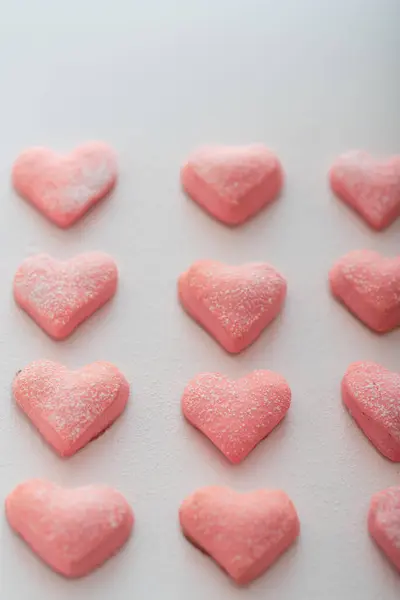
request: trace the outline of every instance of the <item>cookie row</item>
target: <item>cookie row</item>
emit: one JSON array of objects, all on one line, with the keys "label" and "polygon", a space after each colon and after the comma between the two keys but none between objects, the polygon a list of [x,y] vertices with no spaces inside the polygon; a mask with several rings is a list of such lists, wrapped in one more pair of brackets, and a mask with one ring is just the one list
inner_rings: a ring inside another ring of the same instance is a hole
[{"label": "cookie row", "polygon": [[[180,301],[185,310],[229,352],[237,354],[253,343],[281,310],[286,296],[287,286],[285,278],[273,267],[267,263],[251,263],[239,266],[228,266],[218,261],[196,261],[178,280],[178,289]],[[14,296],[18,304],[54,339],[64,339],[82,322],[110,299],[116,293],[118,276],[117,266],[111,257],[103,253],[95,252],[80,255],[68,261],[58,261],[45,254],[36,255],[25,260],[17,270],[14,280]],[[400,258],[385,258],[372,251],[362,250],[349,253],[336,262],[329,274],[332,293],[353,313],[374,331],[387,332],[400,325]]]},{"label": "cookie row", "polygon": [[[198,149],[191,155],[181,171],[181,182],[187,193],[212,216],[229,225],[241,224],[253,216],[277,197],[283,185],[284,175],[280,161],[272,151],[259,143],[247,146],[209,146]],[[63,228],[70,227],[114,187],[117,177],[117,161],[114,151],[103,142],[88,142],[66,156],[61,156],[46,148],[31,148],[22,153],[14,164],[12,176],[15,189],[55,224]],[[386,229],[400,214],[400,157],[396,156],[385,160],[376,160],[367,153],[360,151],[352,151],[340,156],[332,167],[329,177],[332,189],[340,198],[360,214],[370,226],[377,230]]]},{"label": "cookie row", "polygon": [[[72,489],[66,489],[44,480],[29,480],[17,486],[6,499],[6,515],[11,526],[43,561],[58,573],[70,578],[82,577],[98,567],[117,552],[128,541],[135,521],[133,510],[120,492],[106,486],[88,486]],[[286,493],[280,490],[259,490],[244,494],[225,487],[206,487],[196,491],[182,502],[179,512],[179,520],[183,534],[195,546],[211,557],[239,585],[247,584],[263,574],[293,543],[300,533],[300,523],[295,507]],[[368,515],[368,526],[371,536],[400,571],[400,486],[381,491],[372,497]]]},{"label": "cookie row", "polygon": [[[95,362],[76,371],[71,371],[61,364],[48,360],[39,360],[31,363],[16,375],[13,382],[13,394],[18,404],[49,444],[62,456],[71,456],[107,429],[123,412],[129,396],[129,384],[117,367],[104,361]],[[201,373],[189,382],[182,395],[181,405],[183,414],[190,423],[201,432],[233,463],[240,463],[284,418],[291,404],[291,389],[282,375],[271,371],[257,370],[238,380],[232,380],[220,373]],[[393,461],[400,462],[400,376],[373,362],[357,362],[349,366],[342,380],[342,397],[345,405],[361,429],[382,454]]]}]

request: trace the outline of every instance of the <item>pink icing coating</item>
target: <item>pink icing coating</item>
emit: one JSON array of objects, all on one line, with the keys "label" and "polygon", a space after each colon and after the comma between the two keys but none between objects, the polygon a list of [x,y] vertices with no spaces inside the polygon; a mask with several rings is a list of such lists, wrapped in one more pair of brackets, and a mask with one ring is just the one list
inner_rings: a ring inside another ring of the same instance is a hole
[{"label": "pink icing coating", "polygon": [[17,159],[13,167],[12,179],[14,187],[19,194],[30,202],[51,221],[62,228],[70,227],[114,187],[117,177],[117,165],[115,153],[108,145],[102,142],[88,142],[67,155],[59,155],[49,149],[40,147],[31,148],[23,152]]},{"label": "pink icing coating", "polygon": [[95,362],[76,371],[70,371],[62,365],[48,360],[41,360],[31,363],[17,374],[13,383],[13,393],[17,402],[46,440],[61,456],[71,456],[111,425],[124,409],[129,395],[129,385],[122,373],[112,363],[102,362]]},{"label": "pink icing coating", "polygon": [[351,151],[340,156],[333,165],[330,172],[330,181],[333,191],[346,203],[359,213],[371,227],[377,230],[381,230],[389,226],[400,214],[400,156],[394,156],[384,160],[376,160],[366,152],[360,151]]},{"label": "pink icing coating", "polygon": [[6,497],[6,515],[10,525],[25,541],[38,556],[54,570],[69,578],[74,578],[84,576],[102,564],[122,547],[130,536],[134,520],[134,516],[131,508],[123,496],[117,491],[109,487],[92,485],[73,489],[66,489],[44,480],[28,480],[18,486]]},{"label": "pink icing coating", "polygon": [[18,269],[14,278],[14,296],[16,301],[37,323],[47,334],[56,339],[64,339],[82,322],[109,300],[116,292],[118,273],[116,265],[112,258],[108,255],[100,252],[93,252],[77,256],[67,261],[58,261],[45,254],[36,255],[25,260]]},{"label": "pink icing coating", "polygon": [[260,143],[246,146],[210,146],[199,148],[191,155],[181,171],[181,180],[184,188],[190,197],[217,219],[229,225],[237,225],[242,223],[258,212],[278,196],[283,184],[283,172],[279,161],[273,152]]},{"label": "pink icing coating", "polygon": [[187,420],[209,438],[232,463],[239,463],[252,451],[254,447],[270,433],[284,417],[290,406],[291,392],[286,380],[279,374],[269,371],[257,370],[235,382],[218,373],[201,373],[186,386],[182,399],[182,411]]},{"label": "pink icing coating", "polygon": [[280,313],[286,294],[286,280],[268,263],[251,263],[239,266],[228,266],[216,261],[204,260],[195,262],[179,279],[178,286],[180,300],[185,310],[229,352],[234,353],[240,352],[255,341],[264,329]]},{"label": "pink icing coating", "polygon": [[377,544],[400,572],[400,486],[395,486],[376,493],[371,500],[368,516],[368,527],[370,534]]},{"label": "pink icing coating", "polygon": [[198,490],[185,499],[180,508],[179,516],[182,529],[188,540],[212,557],[229,575],[238,584],[247,584],[263,574],[271,565],[298,537],[300,530],[300,524],[294,505],[285,492],[278,490],[259,490],[243,494],[238,493],[228,488],[220,487],[206,487]]},{"label": "pink icing coating", "polygon": [[382,257],[379,253],[368,250],[357,250],[345,255],[335,263],[329,274],[329,279],[332,292],[355,316],[374,331],[384,333],[400,326],[400,257],[392,258]]},{"label": "pink icing coating", "polygon": [[395,462],[400,462],[400,375],[389,371],[381,365],[371,362],[356,362],[349,366],[342,380],[342,397],[344,403],[359,426],[374,445],[384,456]]}]

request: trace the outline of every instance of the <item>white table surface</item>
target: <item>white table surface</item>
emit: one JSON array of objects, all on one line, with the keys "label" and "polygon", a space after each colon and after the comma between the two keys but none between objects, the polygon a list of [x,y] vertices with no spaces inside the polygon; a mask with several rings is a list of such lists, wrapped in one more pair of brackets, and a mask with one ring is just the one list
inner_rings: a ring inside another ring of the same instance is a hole
[{"label": "white table surface", "polygon": [[[400,331],[379,338],[367,330],[329,297],[326,275],[333,261],[352,248],[373,248],[390,255],[400,251],[400,221],[384,233],[373,233],[328,191],[326,172],[335,155],[350,148],[365,148],[376,154],[400,153],[400,0],[145,0],[15,0],[2,4],[0,22],[0,196],[1,200],[0,319],[0,487],[1,501],[21,480],[38,476],[71,486],[95,482],[110,484],[122,491],[133,505],[137,519],[134,537],[122,553],[84,580],[67,581],[47,569],[10,530],[3,515],[0,533],[0,596],[2,600],[128,600],[205,600],[270,599],[284,600],[399,600],[400,578],[368,538],[365,519],[371,494],[400,481],[399,467],[381,457],[358,430],[342,406],[339,389],[341,377],[351,360],[372,359],[398,370]],[[237,589],[213,563],[184,540],[178,528],[177,511],[182,499],[201,485],[226,484],[243,491],[259,487],[282,487],[294,500],[302,522],[301,540],[269,572],[247,589]],[[9,389],[15,372],[31,360],[48,357],[75,368],[97,359],[113,360],[125,373],[133,386],[128,411],[107,433],[70,460],[60,460],[45,444],[12,402]],[[241,356],[229,356],[182,312],[176,298],[176,277],[196,259],[211,258],[233,263],[269,260],[288,277],[289,291],[284,314]],[[187,381],[200,371],[218,371],[238,377],[257,367],[281,371],[292,387],[293,403],[285,422],[239,466],[232,467],[206,439],[185,423],[180,413],[180,396]],[[120,182],[113,196],[70,231],[60,231],[18,197],[9,186],[10,167],[18,152],[31,145],[48,145],[63,151],[92,138],[110,142],[120,155]],[[121,268],[118,296],[65,342],[52,342],[13,302],[11,292],[13,273],[24,258],[42,250],[61,258],[97,248],[112,253]],[[247,225],[233,231],[212,220],[181,193],[178,169],[190,150],[201,143],[247,143],[262,141],[278,152],[288,176],[282,198]]]}]

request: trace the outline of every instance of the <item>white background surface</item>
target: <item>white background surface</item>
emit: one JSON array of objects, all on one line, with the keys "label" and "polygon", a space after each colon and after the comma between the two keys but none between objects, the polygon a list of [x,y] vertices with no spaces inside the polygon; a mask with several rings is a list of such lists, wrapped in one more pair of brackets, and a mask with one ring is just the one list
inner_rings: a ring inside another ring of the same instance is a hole
[{"label": "white background surface", "polygon": [[[3,516],[0,535],[0,596],[2,600],[89,600],[166,599],[389,600],[399,599],[400,579],[366,535],[366,514],[371,493],[400,482],[399,467],[386,461],[371,447],[340,404],[339,385],[348,363],[361,359],[374,359],[393,369],[399,368],[400,331],[381,337],[372,334],[329,297],[326,275],[333,261],[347,251],[366,246],[390,254],[399,253],[400,221],[384,233],[373,233],[328,191],[326,173],[335,155],[350,148],[364,148],[378,154],[400,153],[400,0],[91,0],[2,0],[0,22],[0,196],[1,200],[0,387],[0,500],[21,480],[39,475],[69,486],[98,482],[113,485],[123,492],[134,507],[137,520],[134,536],[124,551],[92,575],[80,581],[67,581],[48,570],[10,531]],[[222,483],[243,491],[259,487],[283,487],[295,501],[303,526],[300,541],[265,576],[246,589],[237,589],[210,560],[188,544],[180,534],[176,515],[181,500],[199,486]],[[68,461],[56,457],[13,404],[9,390],[14,373],[30,361],[44,357],[58,360],[73,368],[97,359],[113,360],[132,382],[132,398],[127,412],[106,434]],[[212,258],[232,263],[269,260],[288,277],[289,293],[284,313],[243,356],[229,356],[185,315],[176,301],[176,279],[195,259]],[[187,381],[200,371],[220,371],[237,378],[258,367],[279,370],[292,386],[293,403],[285,422],[238,467],[231,466],[206,439],[184,422],[180,414],[180,396]],[[113,254],[121,270],[118,296],[65,342],[53,342],[12,303],[12,274],[26,256],[43,250],[61,258],[97,248]],[[15,155],[30,145],[49,145],[63,152],[88,139],[102,139],[114,145],[120,156],[120,180],[116,193],[70,231],[59,231],[13,193],[8,178]],[[202,143],[249,143],[263,141],[278,152],[288,175],[282,198],[245,227],[231,230],[214,221],[181,194],[178,169],[190,150]]]}]

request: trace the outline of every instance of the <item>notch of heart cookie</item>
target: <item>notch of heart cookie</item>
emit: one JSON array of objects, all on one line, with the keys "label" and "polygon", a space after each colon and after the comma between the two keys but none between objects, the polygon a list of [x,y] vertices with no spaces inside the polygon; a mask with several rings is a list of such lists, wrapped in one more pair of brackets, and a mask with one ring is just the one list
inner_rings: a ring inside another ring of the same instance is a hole
[{"label": "notch of heart cookie", "polygon": [[377,160],[367,153],[362,151],[351,151],[340,156],[335,162],[330,171],[329,177],[331,187],[335,194],[353,209],[358,212],[371,227],[377,230],[383,230],[396,220],[400,215],[400,156],[394,156],[384,160]]},{"label": "notch of heart cookie", "polygon": [[35,426],[49,445],[61,456],[65,457],[73,455],[111,426],[124,410],[129,396],[129,385],[123,374],[111,363],[99,361],[86,366],[76,371],[71,371],[62,365],[48,360],[40,360],[30,364],[17,374],[13,382],[13,394],[17,403]]},{"label": "notch of heart cookie", "polygon": [[27,149],[16,160],[13,167],[12,178],[14,187],[19,194],[33,205],[45,216],[51,221],[62,228],[70,227],[100,200],[104,198],[114,187],[117,179],[117,164],[115,152],[106,144],[102,142],[89,142],[77,148],[67,156],[59,155],[50,149],[39,147]]},{"label": "notch of heart cookie", "polygon": [[59,261],[45,254],[40,254],[26,259],[19,267],[14,278],[14,298],[21,308],[49,335],[55,339],[60,340],[69,336],[76,327],[90,316],[113,297],[117,289],[118,273],[117,267],[113,259],[107,254],[100,252],[93,252],[77,256],[67,261]]},{"label": "notch of heart cookie", "polygon": [[77,578],[86,575],[101,565],[118,551],[126,542],[130,536],[134,522],[134,514],[126,500],[117,490],[104,486],[88,486],[72,489],[66,489],[44,480],[29,480],[17,486],[6,498],[6,516],[11,527],[45,563],[55,571],[69,578]]},{"label": "notch of heart cookie", "polygon": [[211,215],[223,223],[230,225],[237,225],[241,224],[253,216],[277,197],[283,185],[283,172],[280,162],[273,152],[260,143],[246,146],[211,146],[200,148],[192,153],[181,171],[181,184],[189,196]]},{"label": "notch of heart cookie", "polygon": [[291,399],[290,387],[282,376],[274,372],[258,370],[236,381],[231,380],[218,373],[204,373],[191,380],[184,391],[181,402],[183,413],[188,422],[201,432],[234,464],[240,463],[282,420],[290,407]]},{"label": "notch of heart cookie", "polygon": [[285,492],[278,490],[259,490],[245,494],[241,494],[225,487],[206,487],[198,490],[183,501],[179,512],[180,524],[185,537],[194,545],[213,558],[216,563],[239,585],[245,585],[259,577],[293,544],[300,532],[300,523],[295,507]]},{"label": "notch of heart cookie", "polygon": [[335,263],[329,274],[329,280],[332,293],[339,300],[361,321],[371,329],[379,333],[386,333],[400,326],[400,257],[390,258],[383,257],[379,253],[368,250],[357,250],[345,255]]},{"label": "notch of heart cookie", "polygon": [[239,353],[253,343],[261,333],[277,316],[281,310],[286,296],[287,284],[283,276],[273,267],[267,263],[250,263],[239,266],[231,266],[215,261],[196,261],[188,270],[179,277],[178,290],[180,301],[187,313],[217,340],[224,349],[231,353]]}]

